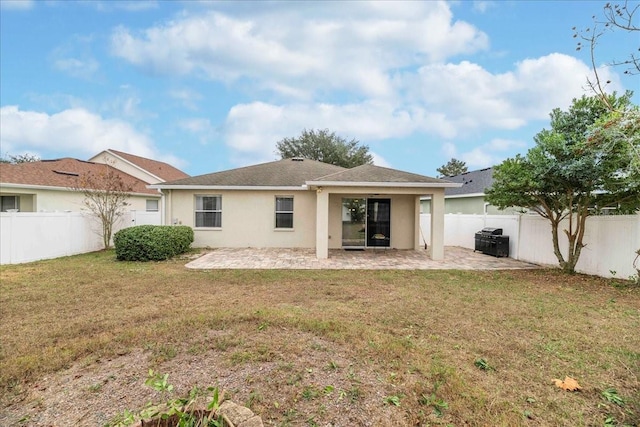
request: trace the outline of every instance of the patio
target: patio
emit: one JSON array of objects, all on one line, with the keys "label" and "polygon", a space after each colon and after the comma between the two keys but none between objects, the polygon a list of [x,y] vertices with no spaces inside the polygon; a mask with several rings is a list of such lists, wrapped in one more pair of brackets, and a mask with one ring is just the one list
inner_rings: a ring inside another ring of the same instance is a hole
[{"label": "patio", "polygon": [[539,266],[509,258],[497,258],[460,247],[445,247],[444,260],[436,261],[429,258],[426,250],[397,250],[393,249],[381,250],[349,251],[338,249],[330,250],[328,259],[318,259],[314,249],[254,248],[217,248],[188,263],[186,267],[192,269],[351,269],[374,270],[386,269],[409,270],[445,269],[478,270],[533,269]]}]

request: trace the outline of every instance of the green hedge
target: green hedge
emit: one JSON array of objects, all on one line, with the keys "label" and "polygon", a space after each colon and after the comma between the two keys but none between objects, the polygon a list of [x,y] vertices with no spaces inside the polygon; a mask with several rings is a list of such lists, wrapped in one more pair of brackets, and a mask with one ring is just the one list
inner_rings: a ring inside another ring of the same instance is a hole
[{"label": "green hedge", "polygon": [[164,260],[187,251],[194,240],[194,234],[192,229],[187,226],[166,226],[142,225],[123,229],[114,234],[114,241],[117,260],[132,261],[137,261]]}]

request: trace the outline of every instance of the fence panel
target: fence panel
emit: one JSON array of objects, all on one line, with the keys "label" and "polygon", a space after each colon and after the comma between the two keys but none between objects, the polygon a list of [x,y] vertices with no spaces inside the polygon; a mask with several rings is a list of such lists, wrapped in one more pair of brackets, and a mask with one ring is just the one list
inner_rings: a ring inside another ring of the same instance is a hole
[{"label": "fence panel", "polygon": [[[549,221],[537,215],[474,215],[446,214],[444,245],[449,246],[458,246],[474,249],[475,244],[474,239],[475,233],[485,227],[503,228],[503,234],[510,236],[510,257],[535,264],[557,266],[559,262],[553,251],[551,228]],[[635,251],[640,248],[640,215],[616,216],[594,216],[588,218],[583,242],[585,245],[575,269],[579,272],[607,277],[615,276],[625,278],[637,273],[633,266]],[[568,219],[559,224],[559,243],[562,254],[566,256],[568,240],[563,230],[568,227]],[[430,239],[430,214],[422,214],[420,219],[423,237],[428,243]]]},{"label": "fence panel", "polygon": [[[100,223],[91,215],[79,212],[48,212],[26,213],[9,213],[1,212],[0,217],[0,264],[15,264],[78,254],[100,250],[103,246],[100,231]],[[160,212],[142,212],[132,211],[126,213],[122,219],[114,226],[114,232],[122,228],[134,225],[149,224],[160,225]]]}]

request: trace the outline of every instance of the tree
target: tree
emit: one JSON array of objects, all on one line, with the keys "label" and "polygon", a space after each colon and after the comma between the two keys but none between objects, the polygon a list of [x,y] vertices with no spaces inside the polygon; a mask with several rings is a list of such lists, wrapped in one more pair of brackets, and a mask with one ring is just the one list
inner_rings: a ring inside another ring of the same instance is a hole
[{"label": "tree", "polygon": [[[607,104],[607,96],[605,90],[610,81],[603,82],[600,76],[596,58],[596,48],[600,39],[606,32],[622,30],[632,34],[640,31],[640,27],[635,20],[636,13],[640,10],[640,4],[632,5],[630,9],[629,1],[622,3],[613,3],[607,2],[603,8],[603,18],[593,17],[593,25],[582,30],[573,27],[574,33],[573,37],[578,38],[582,41],[578,41],[576,50],[580,51],[584,47],[583,42],[588,44],[592,69],[596,80],[587,79],[587,84],[591,91],[601,98],[602,103]],[[624,74],[629,74],[631,75],[640,74],[640,55],[632,50],[626,59],[618,60],[614,60],[606,65],[613,67],[620,67],[624,68]],[[606,105],[610,110],[613,109],[613,105]],[[634,46],[633,40],[628,46]],[[637,35],[635,39],[637,42]]]},{"label": "tree", "polygon": [[102,237],[103,243],[105,249],[109,248],[113,232],[114,227],[118,221],[125,213],[125,208],[129,205],[128,201],[129,195],[133,190],[131,186],[125,183],[118,171],[109,164],[95,166],[101,167],[98,173],[88,173],[78,177],[74,190],[82,192],[84,197],[83,204],[98,221],[100,224],[100,229],[99,233]]},{"label": "tree", "polygon": [[304,129],[299,137],[293,138],[285,138],[277,142],[276,147],[276,154],[279,154],[282,159],[298,157],[319,161],[347,168],[351,168],[365,164],[371,164],[373,161],[373,157],[369,152],[369,147],[365,145],[360,145],[358,141],[354,139],[348,141],[332,132],[327,129],[321,130],[310,130]]},{"label": "tree", "polygon": [[468,169],[465,162],[452,158],[448,163],[436,169],[436,171],[440,174],[439,176],[440,178],[445,177],[449,177],[459,175],[468,171]]},{"label": "tree", "polygon": [[[574,100],[567,112],[555,108],[551,114],[551,130],[544,129],[535,136],[536,145],[523,156],[519,155],[506,160],[495,168],[492,187],[487,191],[486,201],[502,209],[509,207],[522,207],[530,209],[550,221],[554,252],[562,269],[573,274],[582,249],[587,217],[603,207],[612,206],[636,211],[640,206],[640,171],[633,166],[632,151],[640,149],[638,138],[638,123],[618,126],[628,134],[635,133],[633,147],[628,143],[629,139],[616,133],[609,133],[601,124],[610,119],[610,112],[598,96],[584,97]],[[630,92],[623,96],[607,95],[607,103],[617,111],[635,111],[637,116],[637,107],[630,105]],[[565,258],[559,247],[559,224],[566,218],[569,222],[563,231],[569,240]]]},{"label": "tree", "polygon": [[27,154],[13,155],[7,155],[7,157],[0,158],[0,163],[4,163],[17,164],[23,163],[36,162],[41,160],[39,156],[26,153]]}]

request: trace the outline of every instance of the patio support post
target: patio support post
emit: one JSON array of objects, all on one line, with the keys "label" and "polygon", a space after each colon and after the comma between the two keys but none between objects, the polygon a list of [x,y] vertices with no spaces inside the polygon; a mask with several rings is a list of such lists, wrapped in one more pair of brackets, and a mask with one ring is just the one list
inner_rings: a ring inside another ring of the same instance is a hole
[{"label": "patio support post", "polygon": [[434,189],[431,198],[431,226],[429,254],[432,260],[444,260],[444,189]]},{"label": "patio support post", "polygon": [[316,192],[316,257],[319,259],[328,259],[328,246],[329,224],[329,195],[327,191],[319,187]]},{"label": "patio support post", "polygon": [[420,242],[421,230],[421,223],[420,210],[421,206],[420,201],[420,195],[416,196],[415,195],[414,224],[414,250],[420,250],[421,248]]}]

